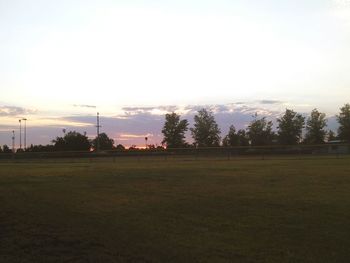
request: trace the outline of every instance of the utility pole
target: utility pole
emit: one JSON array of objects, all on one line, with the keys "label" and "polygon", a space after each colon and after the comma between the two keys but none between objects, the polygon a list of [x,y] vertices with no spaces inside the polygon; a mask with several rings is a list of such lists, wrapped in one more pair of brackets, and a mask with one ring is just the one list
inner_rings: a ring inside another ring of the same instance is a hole
[{"label": "utility pole", "polygon": [[96,150],[98,153],[100,146],[99,137],[100,133],[100,129],[101,127],[99,117],[99,112],[97,112],[97,126],[96,124],[97,132],[96,146]]},{"label": "utility pole", "polygon": [[27,119],[26,118],[22,118],[22,119],[24,122],[24,149],[26,149],[26,123]]},{"label": "utility pole", "polygon": [[19,119],[20,129],[20,133],[19,131],[20,135],[20,151],[22,148],[22,137],[21,139],[22,133],[22,128],[21,123],[22,119]]},{"label": "utility pole", "polygon": [[12,134],[12,152],[15,153],[15,132],[13,129]]}]

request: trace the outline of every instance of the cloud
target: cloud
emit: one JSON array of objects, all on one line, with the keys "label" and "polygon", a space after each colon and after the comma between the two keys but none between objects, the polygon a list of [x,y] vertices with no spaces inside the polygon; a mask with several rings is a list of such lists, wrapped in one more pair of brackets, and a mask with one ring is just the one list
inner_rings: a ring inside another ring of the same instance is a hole
[{"label": "cloud", "polygon": [[[187,111],[186,115],[191,115],[195,114],[200,110],[204,108],[212,111],[214,115],[226,114],[226,113],[230,115],[235,114],[253,115],[256,113],[259,115],[273,116],[278,114],[281,112],[279,111],[273,110],[266,108],[262,106],[256,105],[252,103],[246,103],[240,102],[238,103],[233,103],[221,105],[220,104],[216,105],[204,105],[186,106],[185,108]],[[271,106],[271,103],[267,104]]]},{"label": "cloud", "polygon": [[37,122],[46,125],[44,126],[61,127],[83,127],[94,126],[96,122],[96,117],[94,117],[94,120],[88,121],[88,119],[83,117],[80,121],[79,118],[69,117],[47,117],[43,118],[37,119]]},{"label": "cloud", "polygon": [[169,105],[171,106],[159,106],[158,109],[161,110],[169,112],[174,112],[178,110],[179,108],[180,107],[173,105]]},{"label": "cloud", "polygon": [[128,112],[132,112],[136,111],[136,112],[140,111],[144,112],[145,111],[150,111],[154,109],[156,107],[123,107],[122,110]]},{"label": "cloud", "polygon": [[178,106],[170,105],[168,106],[157,106],[137,107],[123,107],[122,110],[126,116],[141,114],[147,114],[160,115],[164,115],[164,114],[177,111],[179,108]]},{"label": "cloud", "polygon": [[211,111],[215,114],[219,113],[232,111],[233,105],[234,104],[217,104],[213,105],[189,105],[184,108],[187,113],[185,114],[194,114],[203,109],[206,109]]},{"label": "cloud", "polygon": [[283,104],[284,102],[277,100],[259,100],[261,101],[257,101],[261,104],[268,105],[279,104]]},{"label": "cloud", "polygon": [[74,104],[73,107],[89,108],[97,108],[97,106],[93,105],[78,104]]},{"label": "cloud", "polygon": [[343,7],[347,8],[346,7],[350,8],[350,0],[333,0],[332,3],[333,1],[333,5],[339,8],[345,8]]},{"label": "cloud", "polygon": [[[210,105],[167,106],[141,107],[124,107],[121,115],[113,116],[106,116],[100,115],[101,132],[105,132],[118,144],[120,143],[126,146],[136,145],[140,146],[144,146],[145,142],[145,137],[148,137],[148,144],[160,145],[163,138],[161,131],[164,124],[166,110],[171,111],[175,109],[181,114],[181,119],[187,119],[189,122],[189,127],[193,127],[194,121],[194,116],[199,109],[211,109],[222,132],[222,137],[226,135],[231,125],[234,125],[238,129],[245,129],[249,123],[253,120],[253,116],[256,112],[261,117],[266,117],[274,122],[276,128],[276,118],[283,114],[284,110],[284,104],[280,107],[276,107],[277,101],[273,101],[268,104],[260,104],[255,101],[247,103],[237,103]],[[30,125],[28,128],[28,143],[43,144],[48,143],[57,136],[62,136],[62,129],[71,130],[75,130],[82,133],[85,131],[90,138],[96,137],[96,116],[92,115],[74,115],[76,116],[59,117],[50,119],[43,118],[43,124],[34,126]],[[0,144],[9,143],[10,133],[13,127],[9,126],[0,125]],[[329,116],[327,129],[337,130],[337,124],[335,116]],[[186,132],[186,141],[192,142],[190,131]],[[155,112],[164,110],[164,114],[153,114]],[[133,114],[126,115],[124,111],[133,112]],[[302,112],[306,117],[309,113]],[[44,124],[47,120],[49,122]]]},{"label": "cloud", "polygon": [[14,130],[14,126],[10,125],[6,125],[0,124],[0,133],[8,133],[13,131]]},{"label": "cloud", "polygon": [[171,105],[169,106],[158,106],[138,107],[124,107],[123,106],[122,111],[124,111],[124,115],[122,116],[118,116],[119,118],[121,117],[122,118],[134,115],[144,114],[159,115],[164,115],[171,112],[175,112],[179,110],[179,108],[180,107]]},{"label": "cloud", "polygon": [[189,105],[184,108],[185,110],[186,112],[187,110],[187,114],[195,113],[204,108],[206,108],[209,106],[197,105]]},{"label": "cloud", "polygon": [[119,136],[122,138],[132,139],[137,138],[143,138],[143,139],[147,137],[147,138],[149,137],[153,137],[153,134],[149,133],[145,134],[120,134]]},{"label": "cloud", "polygon": [[32,114],[36,113],[36,110],[23,108],[24,107],[10,106],[0,106],[0,117],[14,117],[23,115]]},{"label": "cloud", "polygon": [[345,23],[346,26],[350,26],[350,0],[332,0],[332,6],[331,13],[336,17]]}]

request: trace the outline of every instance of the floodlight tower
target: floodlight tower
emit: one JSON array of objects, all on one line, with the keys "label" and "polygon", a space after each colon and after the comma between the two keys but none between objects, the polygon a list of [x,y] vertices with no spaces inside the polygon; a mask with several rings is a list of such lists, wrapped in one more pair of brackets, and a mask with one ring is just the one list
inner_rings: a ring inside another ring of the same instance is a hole
[{"label": "floodlight tower", "polygon": [[97,131],[96,146],[96,151],[98,152],[100,147],[100,143],[99,139],[100,135],[100,128],[101,128],[99,116],[99,112],[97,112],[97,126],[96,124]]},{"label": "floodlight tower", "polygon": [[13,129],[12,134],[12,152],[15,153],[15,132]]},{"label": "floodlight tower", "polygon": [[22,119],[24,122],[24,149],[26,149],[26,123],[27,119],[26,118],[22,118]]},{"label": "floodlight tower", "polygon": [[21,151],[22,147],[22,128],[21,123],[22,119],[19,119],[20,131],[19,129],[20,139],[20,145],[19,146],[21,147],[19,147]]}]

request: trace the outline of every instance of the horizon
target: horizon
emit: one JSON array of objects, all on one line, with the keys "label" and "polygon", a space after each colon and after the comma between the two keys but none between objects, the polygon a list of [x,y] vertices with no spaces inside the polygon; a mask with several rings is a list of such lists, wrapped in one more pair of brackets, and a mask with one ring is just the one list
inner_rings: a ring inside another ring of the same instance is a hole
[{"label": "horizon", "polygon": [[[199,109],[205,108],[212,112],[221,130],[222,139],[226,134],[232,124],[238,129],[246,129],[256,113],[260,117],[265,117],[273,122],[273,130],[276,131],[277,127],[277,120],[284,112],[288,108],[294,110],[285,102],[269,100],[261,100],[263,101],[245,102],[239,102],[222,105],[210,105],[162,106],[154,107],[150,106],[136,107],[123,107],[120,115],[106,116],[99,113],[101,127],[99,133],[105,133],[115,141],[115,145],[121,144],[126,147],[135,146],[141,148],[145,146],[144,138],[148,137],[148,145],[160,146],[163,138],[161,131],[165,121],[165,114],[173,112],[181,115],[181,119],[188,119],[191,128],[193,125],[193,119]],[[51,144],[53,139],[57,137],[63,136],[64,132],[75,131],[86,134],[89,139],[96,138],[97,110],[95,113],[74,115],[57,117],[51,118],[51,125],[43,126],[41,123],[32,125],[32,120],[27,118],[26,124],[27,130],[27,146],[43,144],[41,145]],[[22,119],[25,115],[16,115],[8,119],[13,123],[4,128],[0,129],[0,145],[11,145],[12,132],[14,129],[16,138],[15,148],[19,148],[19,119]],[[336,115],[326,115],[327,123],[326,130],[331,130],[337,133],[338,124],[336,119]],[[309,105],[300,105],[299,107],[304,109],[309,108],[310,112],[304,111],[296,111],[305,117],[309,116],[312,109],[316,108]],[[189,130],[186,133],[186,139],[190,144],[193,141]],[[23,135],[24,123],[22,123],[22,146],[23,144]],[[7,108],[11,111],[11,106]]]}]

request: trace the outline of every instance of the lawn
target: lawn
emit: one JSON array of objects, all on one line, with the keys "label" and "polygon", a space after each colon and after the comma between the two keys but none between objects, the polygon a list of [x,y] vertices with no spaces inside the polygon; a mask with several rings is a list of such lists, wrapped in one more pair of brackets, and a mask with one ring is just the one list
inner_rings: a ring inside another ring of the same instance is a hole
[{"label": "lawn", "polygon": [[279,160],[216,160],[212,159],[192,160],[119,158],[102,160],[46,161],[38,162],[0,163],[0,262],[350,262],[350,158],[337,159]]}]

